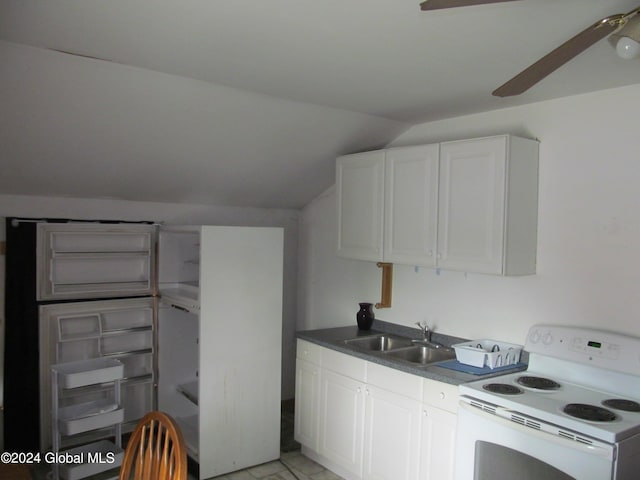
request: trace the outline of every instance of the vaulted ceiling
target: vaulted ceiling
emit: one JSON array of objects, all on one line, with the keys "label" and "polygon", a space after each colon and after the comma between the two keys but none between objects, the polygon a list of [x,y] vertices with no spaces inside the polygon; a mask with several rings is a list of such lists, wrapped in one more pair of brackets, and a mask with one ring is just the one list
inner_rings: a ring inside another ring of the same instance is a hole
[{"label": "vaulted ceiling", "polygon": [[599,42],[522,95],[503,99],[491,96],[492,90],[563,42],[600,18],[635,9],[639,0],[526,0],[421,13],[416,0],[272,0],[265,2],[194,0],[1,0],[0,7],[0,193],[111,198],[299,209],[333,182],[335,155],[383,147],[414,123],[506,107],[640,82],[640,60],[622,61],[606,40]]}]

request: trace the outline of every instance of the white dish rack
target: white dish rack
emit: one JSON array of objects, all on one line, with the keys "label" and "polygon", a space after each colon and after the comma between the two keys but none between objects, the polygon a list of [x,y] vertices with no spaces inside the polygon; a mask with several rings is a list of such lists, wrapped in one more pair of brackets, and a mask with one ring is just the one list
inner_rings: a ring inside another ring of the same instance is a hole
[{"label": "white dish rack", "polygon": [[516,364],[520,361],[523,346],[487,339],[482,339],[452,345],[456,353],[457,360],[461,363],[481,368],[486,367],[491,369]]}]

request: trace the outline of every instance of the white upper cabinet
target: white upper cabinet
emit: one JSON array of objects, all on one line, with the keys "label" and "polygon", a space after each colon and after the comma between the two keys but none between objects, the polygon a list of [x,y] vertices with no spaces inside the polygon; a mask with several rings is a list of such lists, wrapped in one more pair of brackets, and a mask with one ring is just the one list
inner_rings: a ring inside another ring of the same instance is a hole
[{"label": "white upper cabinet", "polygon": [[382,248],[383,240],[384,172],[385,151],[375,151],[338,157],[336,170],[337,178],[338,226],[338,255],[361,260],[381,261],[383,253]]},{"label": "white upper cabinet", "polygon": [[431,266],[435,266],[436,234],[438,207],[438,170],[439,146],[435,144],[422,146],[390,149],[386,151],[385,180],[385,202],[383,258],[385,262]]},{"label": "white upper cabinet", "polygon": [[522,275],[535,273],[537,237],[538,165],[538,141],[506,135],[428,145],[397,148],[340,157],[337,163],[338,211],[338,254],[350,258],[500,275]]},{"label": "white upper cabinet", "polygon": [[537,236],[538,142],[504,135],[479,139],[442,143],[440,157],[438,237],[437,265],[445,269],[504,275],[519,275],[535,273]]}]

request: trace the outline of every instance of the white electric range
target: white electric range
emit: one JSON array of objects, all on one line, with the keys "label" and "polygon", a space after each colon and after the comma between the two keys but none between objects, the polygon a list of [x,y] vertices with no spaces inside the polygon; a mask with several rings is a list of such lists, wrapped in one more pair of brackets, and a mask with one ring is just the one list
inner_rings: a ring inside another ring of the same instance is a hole
[{"label": "white electric range", "polygon": [[499,478],[562,480],[622,480],[639,478],[640,464],[640,339],[611,332],[575,327],[536,325],[529,332],[524,349],[529,352],[528,370],[461,385],[456,458],[456,478],[460,480],[484,480]]}]

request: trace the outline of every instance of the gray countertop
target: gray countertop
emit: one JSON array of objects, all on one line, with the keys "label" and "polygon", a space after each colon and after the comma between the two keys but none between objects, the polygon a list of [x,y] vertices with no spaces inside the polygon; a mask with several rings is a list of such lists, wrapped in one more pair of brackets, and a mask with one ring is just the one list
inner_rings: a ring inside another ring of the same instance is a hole
[{"label": "gray countertop", "polygon": [[[365,331],[361,330],[355,325],[351,326],[302,331],[297,332],[297,338],[337,351],[372,362],[412,374],[454,385],[510,373],[524,368],[522,366],[481,375],[475,375],[441,367],[436,363],[424,366],[401,361],[382,354],[370,353],[347,345],[344,341],[358,337],[364,337],[382,333],[394,334],[415,339],[420,339],[420,331],[416,328],[411,328],[390,323],[375,319],[374,328]],[[447,346],[467,341],[466,339],[433,332],[432,340]]]}]

